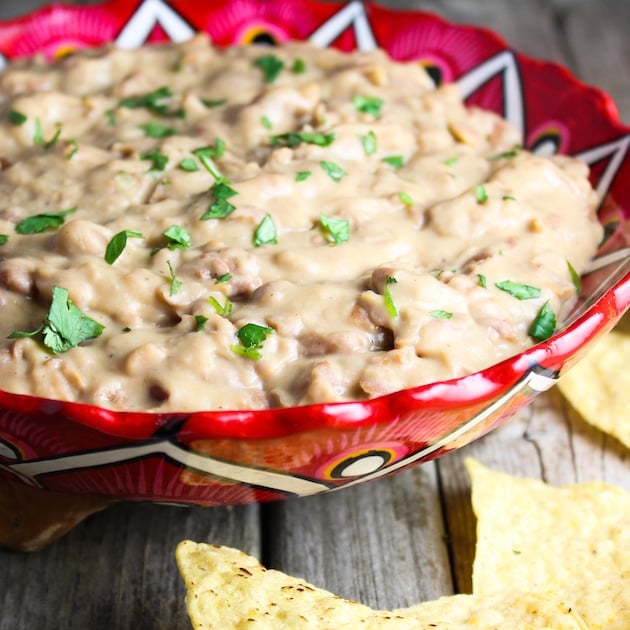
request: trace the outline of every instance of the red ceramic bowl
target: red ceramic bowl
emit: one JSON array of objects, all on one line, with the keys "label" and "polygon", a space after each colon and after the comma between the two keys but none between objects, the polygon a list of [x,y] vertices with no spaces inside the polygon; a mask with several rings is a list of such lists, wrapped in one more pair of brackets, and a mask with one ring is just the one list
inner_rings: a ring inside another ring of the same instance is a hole
[{"label": "red ceramic bowl", "polygon": [[489,31],[451,24],[426,13],[393,11],[368,3],[331,4],[299,0],[217,0],[203,4],[189,0],[163,2],[116,0],[88,8],[54,6],[0,26],[0,52],[8,59],[43,51],[50,59],[77,48],[115,41],[119,46],[134,47],[148,41],[183,40],[198,30],[207,31],[217,45],[306,39],[344,49],[382,47],[396,60],[416,60],[426,66],[437,81],[457,81],[467,101],[502,114],[522,130],[527,148],[540,153],[561,152],[579,156],[592,166],[592,183],[603,195],[599,216],[606,229],[606,240],[584,279],[581,301],[562,330],[548,340],[483,371],[459,379],[417,387],[367,401],[256,411],[205,411],[177,414],[129,413],[0,392],[0,473],[53,491],[100,494],[117,499],[164,501],[212,505],[256,502],[317,493],[390,474],[462,446],[507,420],[516,410],[553,385],[563,371],[571,367],[597,339],[613,327],[630,304],[630,129],[619,122],[614,104],[603,92],[580,83],[561,67],[523,57]]}]

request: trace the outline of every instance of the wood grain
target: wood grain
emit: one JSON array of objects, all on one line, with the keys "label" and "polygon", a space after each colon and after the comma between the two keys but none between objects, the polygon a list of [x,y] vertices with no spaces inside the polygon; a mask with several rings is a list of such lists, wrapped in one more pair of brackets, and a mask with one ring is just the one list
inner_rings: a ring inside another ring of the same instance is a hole
[{"label": "wood grain", "polygon": [[[470,487],[464,464],[466,456],[474,457],[490,467],[559,484],[588,480],[604,480],[630,489],[630,451],[583,422],[554,389],[496,431],[465,448],[431,463],[386,479],[331,494],[259,506],[228,508],[180,508],[160,505],[122,504],[90,517],[54,545],[34,555],[0,551],[0,630],[93,628],[182,629],[190,627],[183,604],[184,591],[173,558],[175,545],[184,538],[233,545],[262,558],[265,564],[298,575],[339,594],[379,608],[403,606],[451,592],[469,592],[476,526],[470,503]],[[517,3],[510,0],[394,0],[382,4],[427,9],[459,22],[485,26],[501,33],[517,49],[531,56],[563,62],[584,80],[609,91],[618,103],[622,118],[630,122],[630,37],[630,4],[624,0],[529,0]],[[0,19],[27,11],[42,3],[26,1],[0,5]]]}]

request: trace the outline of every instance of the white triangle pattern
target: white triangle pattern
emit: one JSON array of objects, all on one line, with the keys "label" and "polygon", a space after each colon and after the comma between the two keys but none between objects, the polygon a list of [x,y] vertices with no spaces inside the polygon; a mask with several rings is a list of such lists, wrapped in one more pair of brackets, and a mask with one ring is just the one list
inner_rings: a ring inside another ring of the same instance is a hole
[{"label": "white triangle pattern", "polygon": [[194,34],[192,27],[174,10],[161,0],[145,0],[131,17],[115,41],[116,46],[126,49],[137,48],[144,43],[155,26],[159,24],[173,42],[181,42],[191,38]]}]

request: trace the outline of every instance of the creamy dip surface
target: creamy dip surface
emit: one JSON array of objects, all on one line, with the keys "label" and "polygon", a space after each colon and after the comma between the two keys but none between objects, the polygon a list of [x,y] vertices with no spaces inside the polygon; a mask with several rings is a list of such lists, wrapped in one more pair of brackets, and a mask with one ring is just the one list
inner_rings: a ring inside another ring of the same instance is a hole
[{"label": "creamy dip surface", "polygon": [[109,48],[76,53],[50,65],[40,59],[15,62],[0,74],[0,386],[7,391],[127,410],[195,410],[260,408],[363,399],[476,371],[517,353],[553,332],[575,303],[579,276],[603,237],[585,164],[570,157],[537,157],[521,149],[519,133],[497,115],[464,106],[454,85],[435,86],[419,64],[393,62],[381,51],[348,54],[295,42],[276,48],[253,47],[213,48],[203,35],[184,43],[148,46],[134,52]]}]

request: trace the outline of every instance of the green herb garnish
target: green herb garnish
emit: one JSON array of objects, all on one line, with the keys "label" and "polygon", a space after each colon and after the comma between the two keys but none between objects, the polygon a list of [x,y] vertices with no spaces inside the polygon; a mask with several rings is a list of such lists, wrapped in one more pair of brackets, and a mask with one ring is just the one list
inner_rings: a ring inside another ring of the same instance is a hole
[{"label": "green herb garnish", "polygon": [[511,159],[517,156],[522,149],[522,145],[515,145],[512,149],[495,154],[487,157],[488,161],[495,161],[501,159]]},{"label": "green herb garnish", "polygon": [[459,157],[458,156],[454,156],[444,160],[442,163],[446,166],[454,166],[459,161]]},{"label": "green herb garnish", "polygon": [[334,162],[326,161],[320,161],[320,166],[329,177],[334,181],[339,181],[347,174],[345,170],[340,166]]},{"label": "green herb garnish", "polygon": [[12,109],[8,113],[8,118],[9,122],[13,125],[18,126],[22,125],[27,119],[26,115],[16,110]]},{"label": "green herb garnish", "polygon": [[581,293],[582,289],[582,284],[580,276],[572,265],[568,260],[567,265],[572,282],[575,288],[578,297]]},{"label": "green herb garnish", "polygon": [[232,351],[240,355],[254,360],[258,360],[262,358],[261,350],[263,343],[269,335],[275,332],[273,328],[267,327],[252,323],[248,323],[239,329],[236,334],[240,342],[240,345],[234,343],[231,347]]},{"label": "green herb garnish", "polygon": [[260,69],[263,74],[263,80],[267,83],[273,83],[283,69],[285,65],[283,61],[273,54],[267,54],[253,61],[252,65]]},{"label": "green herb garnish", "polygon": [[216,137],[214,145],[206,146],[193,150],[192,152],[199,160],[207,171],[218,181],[224,179],[213,161],[213,159],[221,158],[224,154],[226,145],[222,139]]},{"label": "green herb garnish", "polygon": [[232,275],[228,272],[221,275],[215,279],[215,284],[219,284],[228,282],[232,279]]},{"label": "green herb garnish", "polygon": [[47,230],[55,229],[64,224],[66,216],[74,212],[78,209],[75,207],[56,213],[44,213],[28,217],[19,222],[15,227],[15,231],[20,234],[26,235],[31,234],[41,233]]},{"label": "green herb garnish", "polygon": [[223,317],[228,317],[232,311],[233,305],[229,297],[226,296],[224,305],[221,305],[220,303],[214,296],[208,297],[208,302],[212,305],[216,312],[218,314]]},{"label": "green herb garnish", "polygon": [[320,214],[320,219],[319,221],[321,230],[327,238],[328,241],[334,245],[338,245],[349,240],[349,221],[345,219],[341,219]]},{"label": "green herb garnish", "polygon": [[355,109],[360,112],[369,114],[376,118],[380,116],[381,107],[383,103],[383,99],[379,97],[367,96],[355,96],[352,100]]},{"label": "green herb garnish", "polygon": [[328,146],[335,140],[335,133],[333,132],[327,134],[314,132],[289,132],[272,136],[270,140],[272,145],[277,146],[295,147],[302,143],[311,144],[324,147]]},{"label": "green herb garnish", "polygon": [[311,176],[312,172],[310,170],[306,170],[304,171],[300,171],[296,174],[295,179],[296,182],[301,182],[307,179]]},{"label": "green herb garnish", "polygon": [[170,290],[169,294],[172,296],[176,295],[178,291],[182,284],[182,282],[177,278],[171,263],[168,259],[167,264],[169,272]]},{"label": "green herb garnish", "polygon": [[261,124],[265,129],[270,130],[273,126],[272,122],[268,116],[265,115],[261,117]]},{"label": "green herb garnish", "polygon": [[209,207],[206,212],[202,215],[201,220],[218,219],[225,218],[235,210],[235,206],[227,200],[238,193],[229,186],[225,180],[219,180],[211,187],[210,191],[214,197],[214,201]]},{"label": "green herb garnish", "polygon": [[143,234],[139,232],[130,230],[123,230],[112,237],[107,245],[104,258],[107,263],[111,265],[117,260],[124,250],[126,246],[128,238],[144,238]]},{"label": "green herb garnish", "polygon": [[304,60],[300,58],[296,58],[291,68],[291,71],[296,74],[301,74],[305,72],[306,70],[306,64]]},{"label": "green herb garnish", "polygon": [[537,341],[544,341],[554,334],[556,326],[556,316],[548,301],[543,304],[529,329],[528,333],[530,337]]},{"label": "green herb garnish", "polygon": [[359,135],[360,140],[366,155],[373,155],[377,150],[377,138],[374,132],[370,130],[367,134]]},{"label": "green herb garnish", "polygon": [[508,280],[495,283],[495,286],[501,290],[520,300],[530,299],[539,297],[541,295],[541,291],[539,288],[524,284]]},{"label": "green herb garnish", "polygon": [[486,203],[489,199],[486,188],[482,183],[474,188],[474,192],[477,203],[482,204]]},{"label": "green herb garnish", "polygon": [[151,166],[150,171],[163,171],[168,163],[170,158],[166,155],[161,153],[158,147],[140,154],[140,158],[151,162]]},{"label": "green herb garnish", "polygon": [[266,244],[277,244],[277,229],[272,217],[268,212],[255,229],[253,237],[253,243],[256,248]]},{"label": "green herb garnish", "polygon": [[454,313],[439,309],[429,312],[429,315],[434,318],[443,319],[451,319]]},{"label": "green herb garnish", "polygon": [[43,337],[43,344],[55,354],[63,352],[77,346],[85,341],[100,336],[105,327],[80,311],[69,298],[67,289],[55,286],[52,290],[52,301],[46,318],[40,327],[34,331],[28,332],[16,331],[7,337],[12,339],[32,337],[41,333]]},{"label": "green herb garnish", "polygon": [[398,196],[401,202],[405,205],[409,207],[413,206],[414,202],[412,198],[407,192],[403,191],[401,191]]},{"label": "green herb garnish", "polygon": [[71,139],[67,141],[67,143],[69,150],[65,156],[67,160],[71,160],[78,151],[78,144],[76,140],[75,139]]},{"label": "green herb garnish", "polygon": [[396,169],[401,169],[404,165],[404,159],[402,155],[396,155],[394,156],[390,156],[382,158],[382,162],[386,163],[392,166]]},{"label": "green herb garnish", "polygon": [[383,293],[385,305],[387,311],[392,318],[399,318],[399,311],[396,305],[393,300],[391,292],[391,285],[397,283],[398,281],[395,277],[391,276],[386,276],[385,283]]},{"label": "green herb garnish", "polygon": [[182,159],[178,165],[179,169],[189,172],[195,172],[199,170],[199,166],[194,158],[187,157],[187,158]]},{"label": "green herb garnish", "polygon": [[487,279],[485,275],[481,274],[477,274],[478,282],[479,286],[484,287],[482,288],[487,288]]},{"label": "green herb garnish", "polygon": [[162,233],[166,240],[166,246],[169,250],[186,249],[192,245],[192,240],[188,231],[184,228],[174,224]]},{"label": "green herb garnish", "polygon": [[212,99],[202,98],[200,99],[203,105],[208,108],[215,108],[227,103],[227,99],[226,98],[220,99]]},{"label": "green herb garnish", "polygon": [[9,238],[9,235],[5,234],[0,234],[0,246],[3,245],[4,245],[8,242]]},{"label": "green herb garnish", "polygon": [[199,332],[203,330],[208,321],[208,317],[207,317],[203,315],[195,315],[195,332]]},{"label": "green herb garnish", "polygon": [[160,138],[166,138],[178,134],[177,130],[173,128],[156,121],[152,121],[138,126],[145,134],[148,137],[159,139]]},{"label": "green herb garnish", "polygon": [[152,113],[160,116],[181,118],[185,118],[185,111],[180,108],[173,110],[170,109],[170,101],[173,95],[170,89],[165,85],[153,91],[145,94],[128,97],[123,99],[119,102],[119,106],[134,109],[141,108],[145,108]]}]

